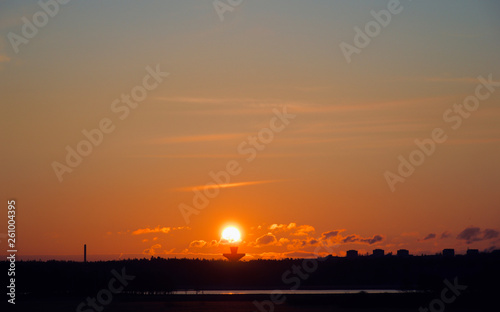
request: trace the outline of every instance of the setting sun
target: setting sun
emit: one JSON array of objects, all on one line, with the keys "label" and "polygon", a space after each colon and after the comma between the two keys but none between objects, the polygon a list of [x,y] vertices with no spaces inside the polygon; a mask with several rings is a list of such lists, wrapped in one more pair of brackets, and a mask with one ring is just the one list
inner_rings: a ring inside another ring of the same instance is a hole
[{"label": "setting sun", "polygon": [[241,236],[240,232],[237,228],[233,227],[228,227],[224,229],[222,233],[222,238],[230,243],[232,243],[237,242],[241,240]]}]

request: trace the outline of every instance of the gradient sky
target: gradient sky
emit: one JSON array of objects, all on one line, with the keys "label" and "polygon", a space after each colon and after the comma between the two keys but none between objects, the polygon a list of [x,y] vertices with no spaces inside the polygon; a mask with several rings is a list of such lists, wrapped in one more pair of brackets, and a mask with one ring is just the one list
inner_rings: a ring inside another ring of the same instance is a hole
[{"label": "gradient sky", "polygon": [[[323,240],[337,256],[352,248],[366,253],[378,247],[393,252],[403,247],[415,254],[433,254],[445,248],[486,250],[500,247],[500,90],[498,86],[456,130],[442,118],[445,112],[474,94],[481,75],[500,82],[500,1],[401,1],[401,10],[348,64],[339,46],[343,42],[354,45],[355,27],[363,28],[374,19],[370,11],[386,10],[388,1],[353,1],[245,0],[220,20],[211,0],[155,1],[72,1],[59,7],[59,12],[15,53],[8,33],[22,34],[23,16],[29,20],[41,9],[34,1],[0,1],[0,59],[1,189],[3,204],[0,233],[6,233],[8,198],[17,200],[18,248],[20,257],[68,259],[81,254],[83,244],[87,244],[90,260],[158,255],[168,257],[219,257],[228,247],[220,243],[220,232],[229,223],[238,226],[244,235],[240,250],[250,255],[245,259],[307,256]],[[65,163],[66,145],[74,148],[84,138],[81,130],[97,128],[102,118],[110,118],[115,129],[60,182],[51,164],[55,161]],[[407,158],[417,148],[413,140],[429,138],[434,128],[441,128],[449,138],[392,192],[383,173],[398,173],[399,155]],[[183,204],[192,206],[193,188],[213,181],[209,173],[224,170],[229,162],[237,162],[242,168],[209,204],[186,222],[178,207]],[[141,83],[149,66],[170,73],[125,119],[111,109],[112,103]],[[267,126],[284,106],[294,117],[251,162],[237,148]]]}]

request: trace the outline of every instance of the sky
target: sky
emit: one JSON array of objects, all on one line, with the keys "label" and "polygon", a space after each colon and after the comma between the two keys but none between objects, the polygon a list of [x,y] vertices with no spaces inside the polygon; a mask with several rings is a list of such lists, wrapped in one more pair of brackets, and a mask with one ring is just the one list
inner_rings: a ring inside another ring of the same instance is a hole
[{"label": "sky", "polygon": [[219,259],[229,248],[220,235],[225,226],[234,225],[241,231],[240,251],[248,255],[242,260],[329,255],[343,256],[351,248],[367,254],[378,248],[393,253],[404,247],[414,254],[435,254],[448,247],[462,254],[468,249],[491,250],[500,247],[500,82],[500,3],[496,1],[378,1],[291,0],[75,1],[24,1],[4,0],[0,2],[0,59],[1,195],[4,207],[0,216],[1,254],[5,254],[9,199],[16,202],[16,241],[20,259],[80,259],[86,243],[89,260],[116,259],[157,256]]}]

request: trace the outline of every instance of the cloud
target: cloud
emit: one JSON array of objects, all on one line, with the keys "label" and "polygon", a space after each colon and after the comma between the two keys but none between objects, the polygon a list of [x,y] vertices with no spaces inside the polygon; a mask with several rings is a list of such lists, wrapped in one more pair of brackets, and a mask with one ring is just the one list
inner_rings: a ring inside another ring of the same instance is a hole
[{"label": "cloud", "polygon": [[262,102],[262,99],[244,98],[224,98],[202,97],[157,97],[156,99],[168,102],[186,103],[191,104],[228,104],[232,105],[236,103],[239,104],[257,104]]},{"label": "cloud", "polygon": [[178,107],[175,113],[178,114],[201,115],[210,116],[215,115],[219,116],[224,115],[263,115],[268,114],[270,107],[280,107],[285,105],[290,106],[293,104],[289,101],[285,101],[276,99],[256,98],[224,98],[202,97],[157,97],[153,100],[166,103],[171,107]]},{"label": "cloud", "polygon": [[[255,240],[255,241],[248,243],[249,247],[279,246],[287,246],[288,249],[297,249],[309,245],[310,241],[313,241],[315,245],[318,241],[309,235],[316,230],[312,225],[298,225],[294,222],[291,223],[285,224],[274,223],[266,227],[259,226],[253,229],[259,230],[266,229],[269,231]],[[302,239],[298,239],[295,237],[303,237]]]},{"label": "cloud", "polygon": [[246,186],[263,184],[281,182],[287,180],[262,180],[260,181],[254,181],[240,182],[234,183],[216,184],[210,183],[206,185],[193,186],[187,187],[176,188],[172,189],[173,191],[190,192],[194,190],[202,190],[211,189],[228,188]]},{"label": "cloud", "polygon": [[310,237],[306,239],[293,239],[290,244],[287,245],[287,249],[291,250],[295,250],[300,249],[307,247],[314,246],[318,245],[319,242],[320,241],[314,238]]},{"label": "cloud", "polygon": [[194,240],[196,241],[192,241],[189,245],[189,247],[193,247],[198,248],[205,247],[203,246],[207,245],[207,242],[203,240]]},{"label": "cloud", "polygon": [[274,231],[275,230],[284,230],[291,229],[295,227],[296,227],[296,223],[291,223],[289,224],[273,224],[269,226],[269,229]]},{"label": "cloud", "polygon": [[380,235],[374,235],[373,237],[369,238],[364,238],[358,235],[354,234],[346,237],[341,241],[344,243],[362,243],[371,244],[369,245],[382,241],[383,239],[384,238]]},{"label": "cloud", "polygon": [[292,222],[288,224],[272,224],[268,229],[275,233],[280,232],[291,232],[290,235],[299,236],[307,236],[311,233],[315,231],[314,227],[310,225],[303,225],[297,226],[296,222]]},{"label": "cloud", "polygon": [[437,83],[435,82],[452,83],[457,83],[474,84],[478,84],[478,79],[474,77],[427,77],[423,79],[427,82]]},{"label": "cloud", "polygon": [[[292,222],[290,223],[275,223],[262,227],[261,230],[266,232],[255,233],[255,232],[248,234],[258,238],[246,244],[246,246],[255,248],[272,246],[281,247],[286,247],[288,252],[309,250],[313,247],[320,246],[329,247],[342,244],[363,244],[372,245],[380,242],[384,240],[384,236],[379,234],[367,237],[356,234],[342,235],[345,229],[339,229],[327,231],[318,236],[314,235],[315,227],[306,224],[302,225]],[[254,231],[258,230],[258,227],[253,227]]]},{"label": "cloud", "polygon": [[268,246],[283,246],[291,241],[287,238],[282,237],[278,239],[273,233],[269,232],[269,233],[263,235],[259,237],[253,242],[246,244],[250,247],[256,247],[256,248]]},{"label": "cloud", "polygon": [[153,144],[160,144],[181,143],[205,142],[212,141],[222,141],[229,140],[237,138],[241,138],[249,134],[241,133],[222,133],[218,134],[204,134],[200,135],[184,136],[168,137],[152,139],[147,142]]},{"label": "cloud", "polygon": [[384,239],[382,235],[375,235],[371,237],[363,237],[357,234],[351,234],[343,237],[340,233],[346,230],[343,229],[341,230],[334,230],[325,232],[321,234],[320,240],[329,241],[333,243],[356,243],[367,244],[371,245],[381,241]]},{"label": "cloud", "polygon": [[313,226],[307,225],[303,225],[298,227],[297,227],[296,231],[291,234],[291,235],[300,236],[306,236],[315,231],[315,229]]},{"label": "cloud", "polygon": [[499,232],[495,230],[491,229],[485,229],[483,232],[483,239],[486,240],[494,238],[497,238],[499,236]]},{"label": "cloud", "polygon": [[189,229],[189,227],[162,227],[158,226],[152,229],[150,228],[138,229],[132,232],[132,235],[138,235],[154,233],[162,233],[166,234],[170,232],[171,231],[176,230]]},{"label": "cloud", "polygon": [[379,235],[375,235],[370,239],[362,239],[361,241],[365,242],[369,244],[374,244],[378,242],[380,242],[384,239],[383,236]]},{"label": "cloud", "polygon": [[217,241],[217,240],[214,240],[210,241],[207,245],[207,247],[215,247],[219,246],[220,242]]},{"label": "cloud", "polygon": [[447,238],[451,236],[451,232],[449,231],[445,231],[441,234],[440,238],[443,239]]},{"label": "cloud", "polygon": [[257,247],[269,245],[273,245],[277,243],[278,241],[276,237],[272,233],[268,233],[256,239],[255,246]]},{"label": "cloud", "polygon": [[138,229],[132,232],[132,235],[137,235],[153,233],[164,233],[166,234],[170,232],[172,228],[168,227],[164,227],[160,228],[161,227],[157,227],[153,229],[148,228],[142,229]]},{"label": "cloud", "polygon": [[280,238],[278,241],[277,246],[282,246],[290,242],[291,241],[287,238]]},{"label": "cloud", "polygon": [[496,238],[499,236],[500,232],[497,231],[492,229],[486,229],[482,231],[479,227],[472,227],[472,226],[465,229],[461,232],[458,234],[456,238],[460,240],[465,240],[467,244],[469,244],[473,242],[481,241]]},{"label": "cloud", "polygon": [[436,234],[432,233],[428,234],[423,240],[425,240],[423,241],[432,239],[436,238]]},{"label": "cloud", "polygon": [[224,245],[228,243],[227,241],[221,238],[219,241],[215,240],[207,241],[201,239],[192,241],[189,245],[189,247],[202,248],[210,248],[217,247],[220,245]]},{"label": "cloud", "polygon": [[143,254],[147,255],[151,255],[152,256],[156,254],[157,254],[156,249],[160,249],[162,246],[160,244],[156,244],[154,245],[149,248],[144,250],[143,253]]},{"label": "cloud", "polygon": [[161,158],[180,159],[184,159],[188,158],[193,159],[205,159],[209,158],[218,159],[236,158],[240,156],[240,155],[236,153],[230,154],[231,153],[221,154],[195,153],[197,154],[143,154],[129,155],[125,157],[138,158]]},{"label": "cloud", "polygon": [[337,237],[341,232],[346,231],[343,229],[341,230],[335,230],[329,231],[322,233],[321,238],[323,240],[328,240],[333,237]]}]

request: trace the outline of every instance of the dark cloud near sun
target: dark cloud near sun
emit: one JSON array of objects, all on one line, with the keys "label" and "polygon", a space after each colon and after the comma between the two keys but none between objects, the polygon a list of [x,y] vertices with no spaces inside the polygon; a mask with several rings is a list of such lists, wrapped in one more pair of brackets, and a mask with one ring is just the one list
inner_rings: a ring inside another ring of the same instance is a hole
[{"label": "dark cloud near sun", "polygon": [[432,239],[436,238],[436,234],[435,233],[431,233],[429,234],[422,240],[425,240],[423,241]]},{"label": "dark cloud near sun", "polygon": [[207,246],[207,242],[203,240],[195,240],[190,243],[189,247],[193,247],[200,248],[205,246],[206,244]]},{"label": "dark cloud near sun", "polygon": [[482,230],[478,227],[472,227],[472,226],[463,230],[463,231],[458,234],[456,238],[459,240],[465,240],[467,244],[469,244],[475,242],[487,240],[499,237],[500,233],[499,231],[492,229],[486,229]]},{"label": "dark cloud near sun", "polygon": [[371,237],[363,237],[357,234],[351,234],[346,236],[342,236],[341,233],[345,231],[344,229],[340,230],[334,230],[325,232],[321,234],[320,240],[333,242],[334,243],[345,243],[343,244],[352,243],[368,244],[371,245],[380,242],[385,238],[381,235],[375,235]]},{"label": "dark cloud near sun", "polygon": [[287,232],[291,235],[298,236],[307,236],[315,231],[315,229],[313,226],[305,224],[306,225],[298,225],[294,222],[292,222],[288,224],[272,224],[268,229],[273,233]]},{"label": "dark cloud near sun", "polygon": [[449,231],[445,231],[441,234],[440,238],[443,239],[447,238],[451,236],[451,232]]},{"label": "dark cloud near sun", "polygon": [[158,226],[154,228],[142,228],[132,231],[132,235],[138,235],[156,233],[160,233],[167,234],[171,232],[171,231],[182,230],[190,230],[190,228],[181,226],[179,227],[164,227]]},{"label": "dark cloud near sun", "polygon": [[277,239],[276,236],[270,233],[268,233],[256,239],[256,246],[263,246],[275,244],[277,243]]},{"label": "dark cloud near sun", "polygon": [[321,239],[326,240],[330,239],[330,238],[338,236],[341,232],[346,231],[344,230],[331,230],[333,231],[329,231],[322,233]]},{"label": "dark cloud near sun", "polygon": [[380,235],[375,235],[372,237],[364,238],[358,235],[354,234],[353,235],[349,235],[342,240],[343,243],[357,243],[374,244],[383,240],[383,237]]},{"label": "dark cloud near sun", "polygon": [[[276,223],[269,225],[261,225],[252,227],[246,236],[253,239],[240,242],[240,247],[250,254],[257,255],[252,252],[252,248],[263,248],[267,251],[259,254],[262,258],[275,257],[278,253],[281,257],[285,257],[285,253],[298,252],[311,252],[312,248],[320,246],[325,247],[330,247],[335,245],[352,244],[361,244],[372,245],[381,242],[385,239],[383,235],[375,234],[376,235],[366,237],[358,234],[344,234],[345,229],[338,229],[323,232],[321,235],[314,235],[315,229],[313,226],[305,224],[300,225],[293,222],[284,224]],[[216,240],[199,239],[191,241],[188,248],[203,249],[210,249],[214,247],[226,246],[227,242],[222,239]],[[270,249],[270,247],[277,248],[271,253],[266,249]]]}]

